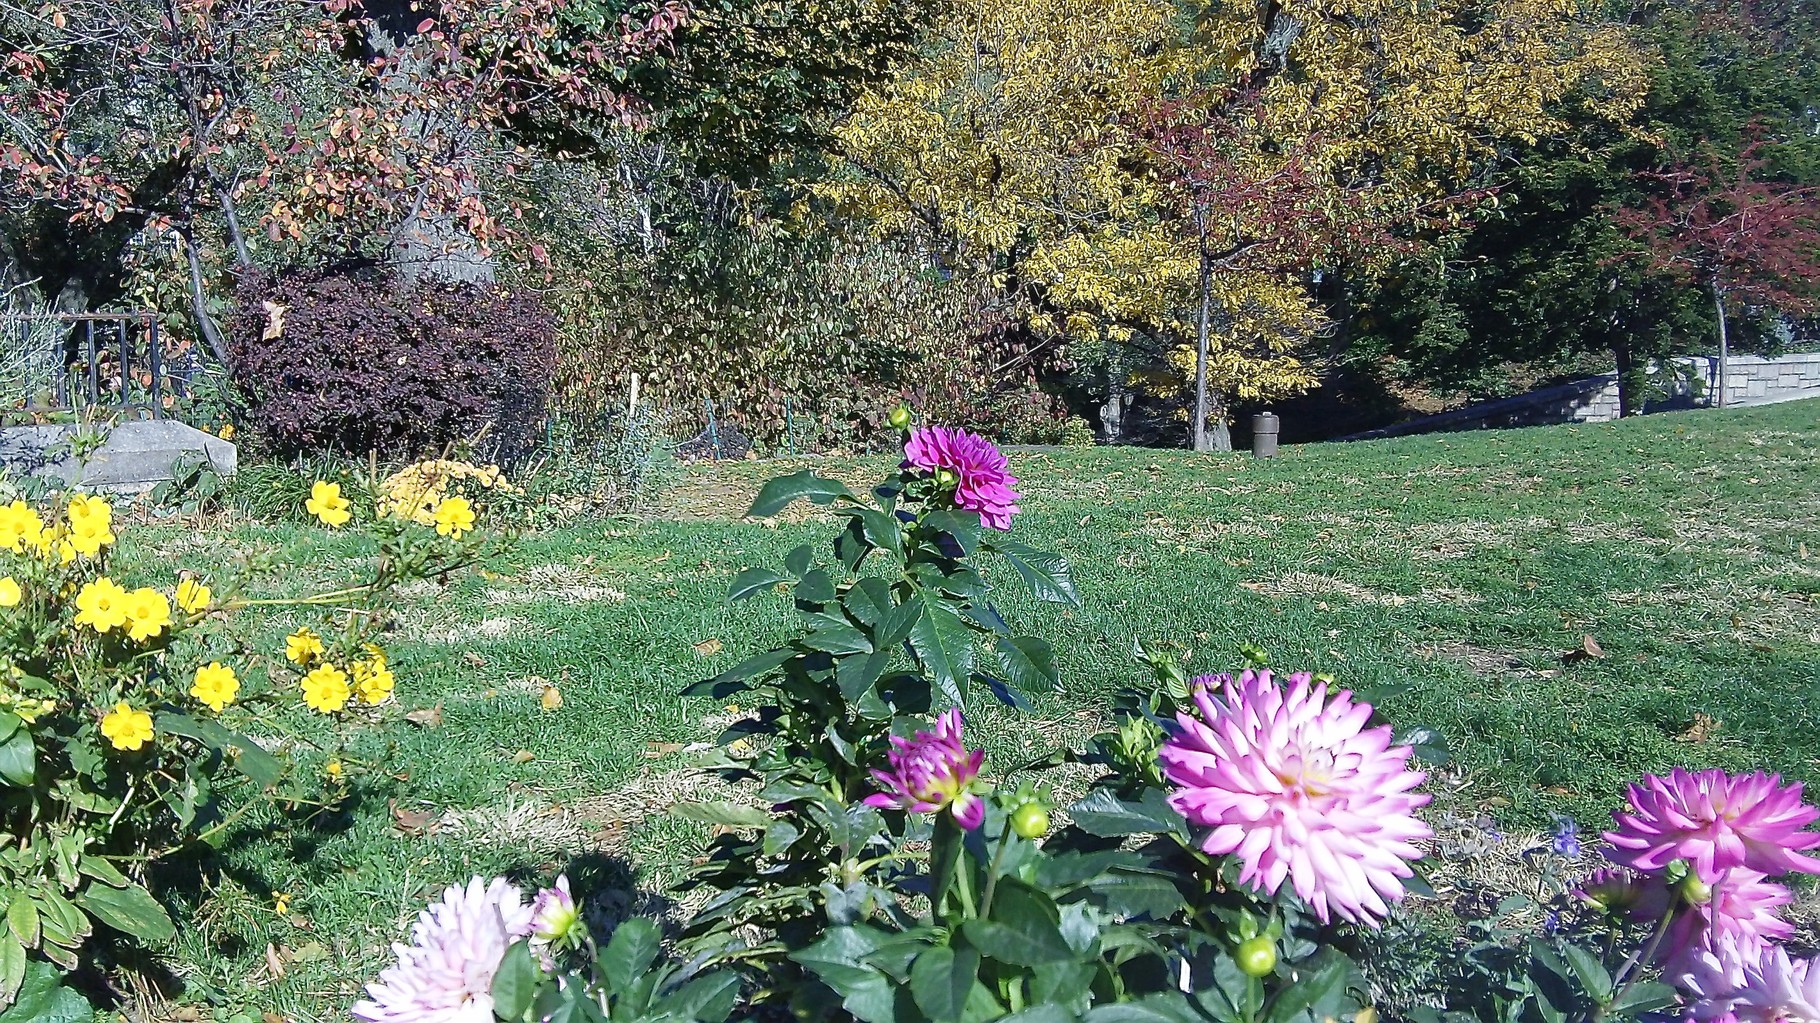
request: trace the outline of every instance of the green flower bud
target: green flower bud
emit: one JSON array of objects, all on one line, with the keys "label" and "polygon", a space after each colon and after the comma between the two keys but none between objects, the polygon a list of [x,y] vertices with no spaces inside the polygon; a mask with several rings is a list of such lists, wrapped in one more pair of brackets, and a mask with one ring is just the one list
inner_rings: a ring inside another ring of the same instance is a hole
[{"label": "green flower bud", "polygon": [[891,427],[898,430],[907,430],[912,423],[912,412],[905,406],[899,405],[889,414],[888,421]]}]

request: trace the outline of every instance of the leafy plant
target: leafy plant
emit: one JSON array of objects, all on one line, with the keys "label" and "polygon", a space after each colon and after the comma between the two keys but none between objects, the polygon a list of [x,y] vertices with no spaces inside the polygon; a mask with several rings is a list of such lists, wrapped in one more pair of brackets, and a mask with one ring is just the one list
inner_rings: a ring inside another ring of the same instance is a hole
[{"label": "leafy plant", "polygon": [[[291,599],[254,597],[251,585],[280,566],[259,559],[234,570],[198,569],[130,589],[111,578],[112,507],[102,498],[79,494],[44,514],[21,499],[0,508],[0,714],[0,814],[7,839],[0,843],[0,1005],[47,994],[27,986],[35,956],[72,970],[98,927],[153,944],[174,936],[174,925],[145,883],[150,864],[193,843],[213,841],[257,805],[325,806],[339,798],[341,774],[316,765],[317,751],[332,748],[299,706],[337,723],[371,718],[392,696],[396,676],[375,640],[389,593],[400,583],[455,570],[472,561],[480,545],[453,529],[433,530],[373,516],[370,497],[359,512],[370,523],[367,573],[346,586]],[[323,610],[323,632],[301,627],[278,653],[257,650],[237,622],[253,606]],[[318,482],[307,506],[326,526],[341,527],[357,514],[336,483]]]},{"label": "leafy plant", "polygon": [[554,321],[535,295],[527,291],[430,281],[408,282],[388,274],[318,271],[248,276],[241,282],[240,305],[231,333],[234,379],[249,404],[248,421],[280,456],[322,451],[405,459],[441,451],[484,430],[494,457],[506,463],[525,456],[540,439],[554,362]]}]

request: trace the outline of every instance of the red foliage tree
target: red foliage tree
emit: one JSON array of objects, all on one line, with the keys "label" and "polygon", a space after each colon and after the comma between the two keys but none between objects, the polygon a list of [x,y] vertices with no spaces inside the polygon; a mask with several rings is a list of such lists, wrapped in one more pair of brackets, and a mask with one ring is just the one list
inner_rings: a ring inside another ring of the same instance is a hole
[{"label": "red foliage tree", "polygon": [[1718,355],[1716,404],[1724,406],[1729,342],[1727,324],[1729,301],[1800,316],[1820,310],[1820,186],[1792,184],[1763,178],[1767,168],[1762,141],[1749,144],[1729,170],[1713,155],[1638,176],[1654,193],[1641,206],[1619,209],[1618,221],[1633,237],[1643,243],[1652,266],[1710,292],[1717,324]]}]

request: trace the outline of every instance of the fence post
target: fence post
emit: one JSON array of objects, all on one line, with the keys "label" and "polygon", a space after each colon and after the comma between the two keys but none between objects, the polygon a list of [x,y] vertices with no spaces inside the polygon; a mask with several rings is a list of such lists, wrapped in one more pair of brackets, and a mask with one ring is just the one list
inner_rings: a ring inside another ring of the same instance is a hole
[{"label": "fence post", "polygon": [[721,458],[722,453],[721,444],[716,423],[714,405],[711,399],[704,397],[704,406],[706,414],[710,447],[713,459],[717,461]]},{"label": "fence post", "polygon": [[793,459],[797,457],[797,450],[791,398],[787,395],[784,400],[784,407],[786,418],[787,435],[790,455]]}]

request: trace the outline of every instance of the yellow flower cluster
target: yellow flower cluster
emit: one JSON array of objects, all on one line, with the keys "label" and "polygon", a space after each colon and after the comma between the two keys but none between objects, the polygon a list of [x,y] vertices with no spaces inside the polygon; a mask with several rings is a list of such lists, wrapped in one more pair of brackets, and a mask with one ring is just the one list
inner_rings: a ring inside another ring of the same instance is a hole
[{"label": "yellow flower cluster", "polygon": [[129,592],[107,577],[102,576],[83,585],[76,598],[78,612],[74,620],[76,624],[89,626],[99,633],[105,634],[114,629],[124,629],[132,640],[140,642],[155,638],[171,625],[171,604],[164,594],[150,587],[142,587]]},{"label": "yellow flower cluster", "polygon": [[472,525],[472,509],[465,497],[458,507],[468,512],[468,525],[457,528],[452,532],[443,529],[444,519],[441,514],[448,500],[461,495],[454,492],[468,486],[469,493],[488,492],[499,494],[516,494],[519,490],[503,478],[497,465],[479,466],[455,459],[435,459],[412,464],[391,475],[380,484],[378,508],[379,514],[412,521],[425,526],[437,526],[444,535],[458,535]]},{"label": "yellow flower cluster", "polygon": [[116,538],[112,530],[112,507],[104,498],[78,494],[69,501],[64,522],[48,525],[36,510],[20,499],[0,507],[0,548],[19,553],[33,553],[43,559],[67,564],[79,556],[98,557],[102,549],[114,543]]},{"label": "yellow flower cluster", "polygon": [[122,701],[101,720],[101,732],[115,748],[125,751],[137,751],[149,743],[154,735],[152,719],[149,713],[132,707],[129,703]]},{"label": "yellow flower cluster", "polygon": [[315,665],[301,680],[300,685],[305,705],[324,714],[342,711],[356,695],[367,705],[378,705],[390,698],[395,688],[395,676],[382,649],[372,643],[364,646],[366,657],[352,661],[346,670],[325,659],[327,651],[319,635],[307,628],[300,628],[286,638],[286,657],[301,667]]}]

